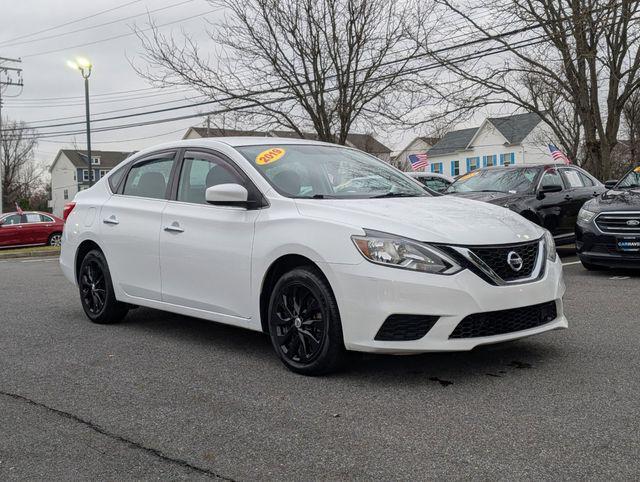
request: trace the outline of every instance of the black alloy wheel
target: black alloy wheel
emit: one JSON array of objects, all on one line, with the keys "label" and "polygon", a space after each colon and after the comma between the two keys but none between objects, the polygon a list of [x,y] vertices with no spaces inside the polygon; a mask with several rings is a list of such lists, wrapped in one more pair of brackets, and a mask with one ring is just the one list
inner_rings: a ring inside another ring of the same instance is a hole
[{"label": "black alloy wheel", "polygon": [[338,369],[344,360],[345,352],[339,313],[334,296],[326,280],[312,267],[301,267],[286,273],[276,284],[272,293],[269,311],[269,328],[272,344],[284,364],[293,371],[309,375],[324,374]]},{"label": "black alloy wheel", "polygon": [[90,313],[97,316],[104,308],[106,300],[105,278],[101,268],[96,259],[92,259],[83,264],[80,274],[80,288],[83,304]]},{"label": "black alloy wheel", "polygon": [[275,335],[280,349],[285,356],[296,363],[308,363],[314,360],[319,353],[325,338],[326,324],[326,318],[317,296],[306,286],[300,283],[292,283],[285,287],[275,307]]},{"label": "black alloy wheel", "polygon": [[83,258],[78,275],[78,284],[82,306],[89,319],[95,323],[106,324],[116,323],[122,320],[130,307],[125,303],[119,302],[115,297],[109,269],[105,258],[102,252],[97,250],[92,250]]}]

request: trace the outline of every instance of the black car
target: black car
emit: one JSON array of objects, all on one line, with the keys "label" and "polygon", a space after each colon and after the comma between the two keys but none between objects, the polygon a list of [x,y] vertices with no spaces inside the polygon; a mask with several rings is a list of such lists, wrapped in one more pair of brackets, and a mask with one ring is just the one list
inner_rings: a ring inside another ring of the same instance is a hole
[{"label": "black car", "polygon": [[583,204],[604,192],[605,188],[598,180],[579,167],[560,164],[545,164],[543,165],[526,165],[502,167],[491,167],[475,170],[462,176],[447,188],[444,193],[487,202],[509,208],[550,231],[558,244],[568,244],[574,241],[576,220]]},{"label": "black car", "polygon": [[640,269],[640,167],[636,167],[625,175],[620,181],[607,181],[606,187],[610,189],[601,196],[586,203],[580,211],[576,228],[576,247],[580,260],[586,269],[596,269],[609,267],[632,268]]}]

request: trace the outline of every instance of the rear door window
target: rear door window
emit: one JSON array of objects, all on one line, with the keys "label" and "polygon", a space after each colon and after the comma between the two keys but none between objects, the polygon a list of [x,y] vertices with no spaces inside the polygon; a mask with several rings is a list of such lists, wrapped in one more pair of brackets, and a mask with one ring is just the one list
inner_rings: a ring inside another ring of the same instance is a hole
[{"label": "rear door window", "polygon": [[27,214],[26,215],[26,222],[29,223],[37,223],[42,222],[42,219],[40,215],[36,213],[29,213]]},{"label": "rear door window", "polygon": [[123,190],[124,195],[165,200],[174,162],[174,156],[172,153],[171,156],[142,161],[132,167],[127,176]]},{"label": "rear door window", "polygon": [[585,187],[581,177],[579,171],[572,169],[563,169],[563,173],[569,187],[572,188],[576,188]]}]

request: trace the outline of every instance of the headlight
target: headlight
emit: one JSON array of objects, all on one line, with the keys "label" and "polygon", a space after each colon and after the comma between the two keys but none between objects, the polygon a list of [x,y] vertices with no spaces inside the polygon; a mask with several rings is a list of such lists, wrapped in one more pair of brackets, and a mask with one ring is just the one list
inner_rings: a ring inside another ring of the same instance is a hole
[{"label": "headlight", "polygon": [[368,232],[365,236],[353,235],[352,239],[358,250],[368,261],[386,266],[435,274],[454,274],[463,269],[454,260],[438,249],[432,246],[403,238],[376,232]]},{"label": "headlight", "polygon": [[582,208],[579,212],[577,220],[578,220],[578,223],[584,224],[588,224],[592,221],[596,214],[584,208]]},{"label": "headlight", "polygon": [[546,255],[547,253],[547,259],[552,262],[555,262],[557,258],[557,254],[555,242],[552,234],[547,230],[545,230],[544,236]]}]

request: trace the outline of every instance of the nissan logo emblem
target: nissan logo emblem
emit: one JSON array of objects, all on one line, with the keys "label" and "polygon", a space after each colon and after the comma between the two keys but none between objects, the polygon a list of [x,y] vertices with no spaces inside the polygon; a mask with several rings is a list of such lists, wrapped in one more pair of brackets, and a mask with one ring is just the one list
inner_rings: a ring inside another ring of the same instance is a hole
[{"label": "nissan logo emblem", "polygon": [[514,251],[510,251],[507,256],[507,263],[511,268],[513,271],[518,272],[522,269],[523,265],[523,260],[520,255],[516,252]]},{"label": "nissan logo emblem", "polygon": [[635,219],[630,219],[632,220],[627,220],[626,223],[629,226],[636,226],[640,225],[640,221]]}]

